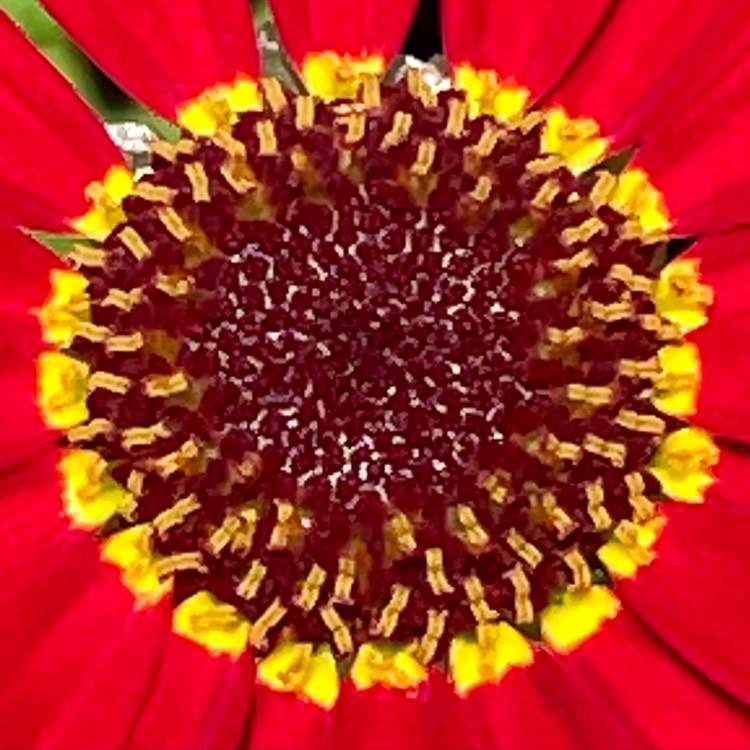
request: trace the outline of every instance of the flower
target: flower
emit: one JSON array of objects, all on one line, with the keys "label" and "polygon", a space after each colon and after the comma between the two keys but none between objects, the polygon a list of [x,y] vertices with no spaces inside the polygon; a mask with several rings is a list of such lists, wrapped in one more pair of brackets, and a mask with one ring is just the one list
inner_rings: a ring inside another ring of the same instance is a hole
[{"label": "flower", "polygon": [[[280,34],[308,89],[299,94],[261,76],[245,0],[123,3],[46,0],[45,5],[99,64],[144,103],[183,126],[179,141],[154,143],[152,170],[135,178],[87,108],[6,17],[0,15],[1,217],[2,449],[2,705],[1,744],[11,747],[541,746],[740,747],[750,743],[745,544],[750,530],[744,495],[747,385],[740,347],[729,348],[744,319],[750,149],[742,118],[750,66],[743,54],[750,27],[742,4],[627,2],[444,2],[444,38],[453,84],[438,91],[416,70],[391,85],[385,70],[406,32],[414,4],[272,2]],[[80,240],[64,262],[18,229],[79,231]],[[665,264],[672,237],[689,248]]]}]

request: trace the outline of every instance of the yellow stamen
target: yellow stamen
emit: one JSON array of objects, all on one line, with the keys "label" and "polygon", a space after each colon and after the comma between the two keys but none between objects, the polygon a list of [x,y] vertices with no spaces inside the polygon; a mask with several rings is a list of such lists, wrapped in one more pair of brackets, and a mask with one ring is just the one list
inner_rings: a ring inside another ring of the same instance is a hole
[{"label": "yellow stamen", "polygon": [[610,460],[614,466],[621,468],[624,464],[625,458],[627,454],[627,448],[625,444],[612,441],[607,441],[589,432],[584,438],[583,446],[584,450],[594,454],[599,455]]},{"label": "yellow stamen", "polygon": [[99,343],[107,341],[111,335],[111,330],[107,327],[93,324],[89,322],[82,322],[77,325],[75,335],[92,342]]},{"label": "yellow stamen", "polygon": [[376,55],[353,57],[347,54],[343,56],[331,51],[307,54],[302,64],[302,73],[309,92],[326,100],[353,98],[358,95],[367,76],[379,77],[385,69],[385,62],[382,56]]},{"label": "yellow stamen", "polygon": [[128,392],[131,384],[130,379],[125,376],[117,375],[116,374],[102,371],[98,371],[90,374],[88,381],[88,391],[92,392],[99,389],[105,390],[122,395]]},{"label": "yellow stamen", "polygon": [[671,224],[662,195],[650,182],[645,172],[641,169],[628,167],[617,176],[617,184],[609,198],[609,204],[630,219],[630,227],[636,235],[646,238],[660,238],[670,229]]},{"label": "yellow stamen", "polygon": [[269,120],[264,120],[256,123],[256,130],[259,141],[259,153],[262,155],[274,155],[278,153],[278,143],[273,122]]},{"label": "yellow stamen", "polygon": [[385,149],[398,144],[407,137],[412,126],[413,116],[409,113],[399,111],[394,114],[392,126],[390,131],[384,136],[381,147]]},{"label": "yellow stamen", "polygon": [[590,404],[594,406],[602,406],[608,404],[612,399],[614,392],[612,386],[589,386],[582,384],[569,384],[567,387],[567,397],[572,401],[578,401]]},{"label": "yellow stamen", "polygon": [[115,428],[114,424],[109,420],[102,418],[96,418],[85,424],[72,428],[67,431],[66,438],[72,443],[89,441],[100,435],[105,435],[111,433]]},{"label": "yellow stamen", "polygon": [[470,575],[464,579],[463,583],[472,613],[478,623],[482,624],[499,619],[500,613],[491,608],[486,600],[485,595],[484,587],[480,579],[474,575]]},{"label": "yellow stamen", "polygon": [[655,392],[652,400],[656,407],[665,413],[679,416],[690,416],[696,411],[697,396],[700,379],[700,359],[697,346],[689,343],[678,345],[669,345],[661,348],[658,354],[659,364],[661,373],[655,385]]},{"label": "yellow stamen", "polygon": [[604,505],[605,499],[603,487],[601,479],[586,485],[586,493],[588,501],[587,511],[595,526],[596,530],[601,531],[607,529],[612,525],[613,521],[611,516]]},{"label": "yellow stamen", "polygon": [[670,498],[681,501],[695,503],[702,503],[706,491],[715,481],[712,470],[719,460],[719,450],[709,434],[698,427],[685,427],[667,435],[662,442],[649,470],[660,482],[664,493]]},{"label": "yellow stamen", "polygon": [[155,203],[159,203],[170,204],[178,192],[174,189],[166,186],[153,184],[143,181],[136,183],[131,194],[136,197]]},{"label": "yellow stamen", "polygon": [[503,505],[508,495],[508,487],[505,478],[497,474],[490,474],[483,482],[482,486],[486,489],[492,501],[498,505]]},{"label": "yellow stamen", "polygon": [[570,569],[574,577],[572,588],[579,591],[586,590],[591,587],[592,579],[592,574],[588,563],[579,550],[575,546],[562,555],[563,559]]},{"label": "yellow stamen", "polygon": [[250,632],[250,642],[254,647],[259,647],[265,645],[267,633],[274,627],[281,622],[287,613],[288,609],[282,605],[279,597],[277,597],[252,624]]},{"label": "yellow stamen", "polygon": [[486,175],[481,175],[477,180],[474,188],[468,195],[473,199],[481,203],[487,201],[492,192],[493,186],[492,180]]},{"label": "yellow stamen", "polygon": [[503,575],[510,580],[514,589],[515,621],[520,624],[532,623],[534,617],[534,609],[531,601],[530,594],[531,589],[529,580],[519,563],[513,568]]},{"label": "yellow stamen", "polygon": [[52,294],[38,314],[42,327],[44,341],[63,347],[69,346],[75,336],[80,324],[90,320],[90,307],[87,292],[88,280],[81,274],[74,271],[54,269],[50,274],[50,282],[52,289]]},{"label": "yellow stamen", "polygon": [[219,84],[205,91],[196,98],[179,107],[177,111],[177,122],[196,136],[211,136],[221,129],[229,128],[237,122],[240,113],[262,108],[262,98],[257,83],[245,75],[239,75],[233,82],[226,84]]},{"label": "yellow stamen", "polygon": [[[550,492],[544,492],[541,497],[541,507],[544,519],[552,524],[556,530],[558,539],[563,539],[574,530],[577,524],[558,504],[554,495]],[[560,446],[566,445],[561,443]]]},{"label": "yellow stamen", "polygon": [[516,122],[523,116],[530,93],[527,89],[509,82],[499,79],[496,72],[492,70],[478,70],[467,64],[461,64],[454,69],[453,76],[456,87],[466,92],[469,116],[473,118],[482,115],[491,115],[500,121],[509,122]]},{"label": "yellow stamen", "polygon": [[159,439],[168,437],[172,434],[167,426],[161,421],[149,426],[126,428],[121,431],[121,444],[127,450],[138,446],[151,445]]},{"label": "yellow stamen", "polygon": [[608,304],[604,304],[593,300],[589,302],[588,309],[592,317],[609,323],[630,318],[633,314],[634,310],[633,303],[629,300],[625,299],[620,301]]},{"label": "yellow stamen", "polygon": [[156,460],[155,463],[156,469],[166,478],[177,470],[186,470],[194,460],[198,458],[200,454],[200,446],[192,439],[188,439],[176,450]]},{"label": "yellow stamen", "polygon": [[640,414],[632,410],[622,409],[615,419],[616,423],[631,430],[656,435],[662,435],[666,429],[666,422],[662,419],[654,415],[644,414]]},{"label": "yellow stamen", "polygon": [[413,525],[406,514],[402,513],[398,513],[387,522],[387,533],[399,550],[404,553],[408,553],[416,550],[416,542],[414,538],[414,529]]},{"label": "yellow stamen", "polygon": [[88,418],[89,414],[86,400],[89,371],[88,365],[80,361],[59,352],[42,352],[38,359],[38,402],[46,423],[51,427],[58,429],[65,429],[84,423]]},{"label": "yellow stamen", "polygon": [[157,375],[149,376],[145,379],[144,388],[147,395],[151,397],[159,397],[163,398],[181,393],[189,388],[189,382],[184,373],[179,371],[168,375]]},{"label": "yellow stamen", "polygon": [[288,104],[287,100],[280,82],[277,78],[271,77],[267,77],[260,80],[264,100],[270,107],[273,112],[278,114],[286,108]]},{"label": "yellow stamen", "polygon": [[427,679],[427,669],[417,660],[408,647],[391,644],[381,644],[374,642],[361,644],[351,669],[351,678],[355,686],[361,690],[370,688],[377,684],[383,685],[387,687],[408,690],[416,687]]},{"label": "yellow stamen", "polygon": [[[565,228],[561,233],[562,237],[567,244],[571,245],[577,242],[587,242],[605,229],[606,225],[598,217],[594,216],[584,220],[581,224]],[[593,256],[589,250],[581,256],[573,256],[580,259],[574,266],[578,268],[584,268],[593,262]],[[556,264],[560,267],[561,260]],[[561,267],[565,268],[565,264]]]},{"label": "yellow stamen", "polygon": [[168,231],[177,239],[184,242],[192,236],[192,232],[177,212],[172,207],[164,207],[158,210],[158,215],[160,220]]},{"label": "yellow stamen", "polygon": [[195,493],[178,500],[169,508],[163,511],[156,516],[152,523],[155,530],[161,536],[165,535],[168,530],[183,523],[188,515],[201,508]]},{"label": "yellow stamen", "polygon": [[660,366],[657,357],[653,357],[646,360],[638,360],[624,359],[620,360],[618,367],[619,373],[626,377],[637,379],[657,380],[660,373]]},{"label": "yellow stamen", "polygon": [[353,558],[346,556],[340,556],[338,562],[338,572],[334,587],[334,599],[343,602],[347,602],[351,600],[351,591],[355,580],[356,564]]},{"label": "yellow stamen", "polygon": [[295,126],[301,130],[309,128],[313,126],[315,119],[315,99],[311,96],[297,96],[295,108],[296,112]]},{"label": "yellow stamen", "polygon": [[429,584],[435,594],[439,595],[452,592],[454,588],[449,582],[445,573],[443,557],[443,549],[437,547],[425,550],[426,568],[426,573]]},{"label": "yellow stamen", "polygon": [[227,654],[237,659],[246,649],[250,632],[250,624],[233,605],[222,602],[207,591],[200,591],[179,604],[175,609],[173,615],[173,628],[175,632],[203,646],[213,654]]},{"label": "yellow stamen", "polygon": [[452,99],[449,103],[449,111],[448,120],[446,126],[446,134],[453,136],[459,136],[463,133],[468,109],[466,103],[458,99]]},{"label": "yellow stamen", "polygon": [[455,510],[456,519],[458,523],[457,533],[464,542],[471,546],[481,547],[486,546],[489,542],[489,536],[479,522],[473,510],[470,506],[463,504],[459,504]]},{"label": "yellow stamen", "polygon": [[436,143],[434,139],[429,138],[422,140],[419,144],[417,154],[414,162],[411,167],[411,173],[420,176],[424,176],[429,174],[431,168],[436,154]]},{"label": "yellow stamen", "polygon": [[430,663],[434,657],[441,639],[445,630],[448,614],[448,610],[442,610],[428,609],[428,620],[426,632],[415,646],[413,650],[414,656],[421,664],[426,665]]},{"label": "yellow stamen", "polygon": [[687,333],[705,324],[707,320],[707,308],[713,303],[713,291],[710,286],[701,283],[700,279],[698,258],[678,258],[667,265],[662,271],[657,282],[655,292],[655,305],[659,315],[677,326],[682,333]]},{"label": "yellow stamen", "polygon": [[231,531],[231,548],[232,552],[247,552],[251,547],[259,517],[258,511],[255,508],[251,507],[240,510],[237,515],[239,525]]},{"label": "yellow stamen", "polygon": [[340,685],[335,659],[329,647],[323,646],[314,652],[311,643],[282,642],[265,658],[257,666],[257,678],[260,683],[278,691],[295,693],[326,709],[332,709],[338,699]]},{"label": "yellow stamen", "polygon": [[367,119],[364,112],[354,111],[348,114],[345,119],[347,130],[344,136],[344,143],[349,144],[354,144],[359,142],[364,136],[366,132]]},{"label": "yellow stamen", "polygon": [[152,528],[144,523],[111,535],[102,545],[101,556],[104,561],[112,563],[121,569],[121,577],[124,584],[135,596],[139,606],[154,604],[164,596],[171,588],[171,581],[161,581],[157,568],[157,564],[152,545]]},{"label": "yellow stamen", "polygon": [[208,570],[203,563],[203,557],[201,552],[197,551],[195,552],[187,552],[175,553],[166,557],[161,557],[155,564],[155,569],[160,578],[167,576],[179,571],[196,571],[207,574]]},{"label": "yellow stamen", "polygon": [[210,200],[210,189],[209,180],[203,165],[199,162],[195,162],[185,165],[185,173],[191,183],[191,187],[193,199],[197,202],[206,202]]},{"label": "yellow stamen", "polygon": [[514,666],[529,666],[533,661],[533,650],[525,638],[507,623],[482,625],[477,628],[476,638],[458,636],[451,641],[449,656],[450,670],[457,694],[464,696],[473,689],[484,684],[498,682]]},{"label": "yellow stamen", "polygon": [[511,528],[506,536],[506,541],[516,554],[533,569],[537,567],[542,561],[544,556],[539,549],[525,539],[515,528]]},{"label": "yellow stamen", "polygon": [[411,591],[408,587],[401,584],[394,584],[392,588],[390,600],[383,609],[378,623],[374,631],[374,634],[386,637],[390,637],[397,627],[400,613],[405,609],[408,603]]},{"label": "yellow stamen", "polygon": [[291,539],[295,532],[295,527],[299,519],[295,505],[289,501],[285,500],[276,500],[277,514],[277,522],[272,530],[271,537],[268,543],[269,548],[274,549],[280,549],[288,546]]},{"label": "yellow stamen", "polygon": [[608,140],[599,135],[599,128],[595,120],[584,118],[570,118],[562,107],[553,107],[547,112],[546,121],[541,137],[541,151],[545,154],[559,155],[574,174],[580,174],[601,160],[608,150]]},{"label": "yellow stamen", "polygon": [[300,592],[295,598],[295,603],[300,607],[306,611],[312,610],[316,603],[319,597],[321,589],[327,577],[327,572],[315,562],[310,569],[302,585]]},{"label": "yellow stamen", "polygon": [[138,331],[131,334],[126,334],[110,336],[106,339],[106,347],[108,352],[132,352],[141,349],[144,345],[144,340],[142,334]]},{"label": "yellow stamen", "polygon": [[328,604],[320,608],[320,614],[325,624],[331,632],[337,649],[342,654],[346,654],[351,653],[354,649],[353,640],[349,629],[344,622],[339,614],[335,609],[332,604]]},{"label": "yellow stamen", "polygon": [[63,496],[65,511],[70,517],[74,526],[87,529],[93,529],[101,526],[115,514],[132,506],[133,498],[131,494],[109,476],[106,462],[96,451],[73,449],[65,452],[61,458],[59,466],[63,479]]},{"label": "yellow stamen", "polygon": [[610,270],[608,275],[612,278],[623,282],[631,291],[651,296],[654,293],[655,283],[651,277],[635,274],[629,266],[622,264],[614,264]]},{"label": "yellow stamen", "polygon": [[92,204],[91,208],[82,216],[70,221],[71,226],[81,234],[92,239],[101,240],[105,239],[115,227],[125,220],[125,215],[121,207],[124,198],[128,196],[132,190],[134,185],[132,173],[124,165],[115,165],[108,170],[102,182],[92,182],[86,189],[86,196]]},{"label": "yellow stamen", "polygon": [[106,264],[107,251],[102,248],[95,247],[83,244],[76,244],[71,252],[65,258],[77,267],[101,268]]},{"label": "yellow stamen", "polygon": [[143,290],[140,288],[135,288],[129,291],[114,288],[110,288],[107,295],[101,303],[104,306],[113,306],[125,311],[129,311],[143,299]]},{"label": "yellow stamen", "polygon": [[612,575],[623,578],[633,578],[641,566],[649,564],[655,556],[652,548],[659,536],[665,524],[665,517],[658,516],[644,523],[630,525],[618,530],[614,538],[599,548],[596,554]]},{"label": "yellow stamen", "polygon": [[621,603],[607,587],[598,585],[583,591],[568,591],[563,596],[561,602],[549,605],[541,614],[541,625],[543,638],[554,650],[565,653],[570,651],[579,645],[600,629],[603,623],[616,615]]},{"label": "yellow stamen", "polygon": [[265,576],[268,568],[258,560],[254,560],[251,565],[247,573],[237,588],[237,592],[243,599],[250,600],[255,597]]}]

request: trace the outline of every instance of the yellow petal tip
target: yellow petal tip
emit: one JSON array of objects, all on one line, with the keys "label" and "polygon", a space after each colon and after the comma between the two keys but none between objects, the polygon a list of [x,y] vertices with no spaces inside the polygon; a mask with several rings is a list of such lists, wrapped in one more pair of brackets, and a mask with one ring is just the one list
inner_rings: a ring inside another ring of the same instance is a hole
[{"label": "yellow petal tip", "polygon": [[561,601],[550,605],[542,612],[541,619],[542,636],[553,650],[563,653],[571,651],[597,632],[607,620],[613,618],[619,610],[620,603],[616,596],[605,586],[594,586],[584,591],[569,591],[564,594]]}]

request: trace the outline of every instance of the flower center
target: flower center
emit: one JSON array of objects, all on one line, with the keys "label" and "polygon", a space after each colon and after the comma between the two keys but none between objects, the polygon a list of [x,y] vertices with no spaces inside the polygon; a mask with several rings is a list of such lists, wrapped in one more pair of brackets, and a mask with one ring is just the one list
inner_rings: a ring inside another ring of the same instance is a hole
[{"label": "flower center", "polygon": [[[211,136],[156,145],[152,170],[122,203],[123,220],[99,246],[80,247],[73,256],[85,281],[74,289],[66,378],[85,377],[84,409],[50,390],[46,405],[68,419],[69,461],[81,466],[68,505],[103,503],[105,547],[142,589],[172,580],[175,604],[202,601],[186,629],[223,633],[233,649],[235,636],[262,655],[285,643],[328,643],[341,659],[373,639],[405,644],[419,665],[445,658],[454,636],[475,629],[486,652],[489,626],[506,621],[533,638],[544,634],[544,613],[571,592],[582,594],[609,580],[605,560],[624,554],[636,565],[651,559],[644,531],[657,518],[656,505],[679,482],[701,488],[714,457],[710,444],[678,421],[695,388],[697,364],[675,316],[658,301],[671,295],[693,308],[708,301],[690,268],[657,283],[664,224],[653,190],[638,171],[610,172],[595,128],[554,111],[496,118],[462,91],[435,92],[415,72],[394,87],[365,76],[356,100],[329,103],[287,93],[274,81],[264,82],[265,106],[227,121]],[[139,566],[123,562],[131,545]]]}]

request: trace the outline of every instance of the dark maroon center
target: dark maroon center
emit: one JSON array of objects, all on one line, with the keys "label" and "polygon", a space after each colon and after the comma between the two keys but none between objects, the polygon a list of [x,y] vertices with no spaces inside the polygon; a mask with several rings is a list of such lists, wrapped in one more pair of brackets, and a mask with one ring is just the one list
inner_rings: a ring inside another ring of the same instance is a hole
[{"label": "dark maroon center", "polygon": [[[624,217],[590,197],[598,172],[576,177],[563,166],[539,166],[540,125],[508,127],[481,116],[452,133],[448,114],[464,96],[455,90],[424,98],[402,85],[381,90],[382,104],[368,109],[364,128],[354,128],[349,105],[316,105],[313,124],[300,124],[294,98],[282,110],[244,115],[232,132],[254,187],[239,189],[225,173],[238,165],[226,144],[204,140],[172,158],[157,157],[146,183],[175,189],[170,205],[193,233],[186,241],[166,232],[159,205],[139,197],[127,200],[128,221],[152,250],[149,258],[135,259],[116,230],[106,243],[109,258],[104,269],[83,269],[90,278],[95,322],[121,333],[144,332],[145,348],[123,353],[80,339],[74,349],[99,369],[131,376],[134,384],[126,395],[96,390],[88,400],[92,416],[110,419],[119,430],[162,422],[170,432],[147,444],[125,445],[118,432],[88,441],[113,465],[113,474],[125,484],[135,470],[143,475],[135,518],[114,520],[107,531],[158,517],[178,499],[194,493],[202,507],[155,539],[163,556],[199,551],[205,567],[175,574],[176,600],[205,587],[255,621],[277,598],[288,611],[257,649],[270,649],[279,637],[332,641],[332,632],[318,611],[299,605],[300,589],[314,563],[327,573],[315,606],[333,603],[356,644],[370,639],[397,583],[411,591],[390,638],[406,641],[424,635],[430,610],[448,613],[437,655],[444,653],[449,637],[477,624],[477,607],[467,594],[465,580],[476,576],[496,617],[518,622],[518,590],[509,573],[522,566],[536,615],[574,575],[565,554],[576,549],[601,580],[596,551],[619,522],[633,517],[628,484],[638,474],[653,500],[658,494],[645,468],[658,444],[658,436],[623,424],[623,409],[654,416],[646,382],[621,363],[653,359],[662,343],[642,322],[655,311],[649,293],[628,288],[614,267],[650,276],[656,249],[626,236]],[[258,515],[250,546],[212,548],[208,539],[228,517],[250,506]],[[145,396],[145,376],[177,370],[189,376],[191,391],[173,396]],[[190,440],[200,455],[167,472],[158,460]],[[440,548],[448,586],[439,592],[431,582],[425,552]],[[142,290],[129,310],[104,304],[111,289]],[[603,526],[591,509],[591,484],[600,483],[611,523]],[[207,175],[210,197],[199,199],[186,172],[199,162]],[[254,560],[268,571],[252,597],[240,586]],[[532,565],[507,539],[511,530],[537,549],[542,558]],[[336,594],[343,559],[353,560],[354,580],[349,596]],[[593,235],[576,238],[574,229],[593,217],[599,221]],[[258,123],[271,123],[275,148],[264,147]],[[163,278],[188,280],[189,291],[165,290]],[[608,390],[607,399],[575,396],[575,388]],[[404,113],[412,119],[399,141],[390,137]],[[628,310],[619,317],[600,312],[627,300]],[[434,156],[424,169],[424,142],[434,143]],[[624,446],[615,458],[606,446]],[[536,619],[519,623],[534,630]]]}]

